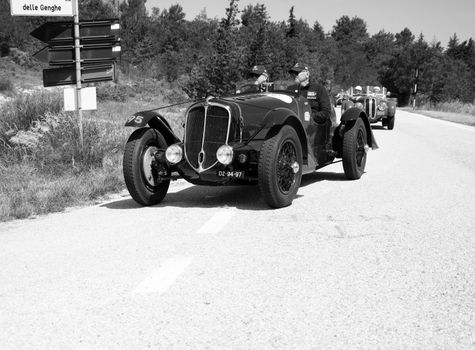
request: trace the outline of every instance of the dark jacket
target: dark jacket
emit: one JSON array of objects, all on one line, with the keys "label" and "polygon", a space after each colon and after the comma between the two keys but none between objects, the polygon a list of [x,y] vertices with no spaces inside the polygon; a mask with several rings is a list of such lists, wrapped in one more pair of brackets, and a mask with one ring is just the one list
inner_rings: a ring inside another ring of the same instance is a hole
[{"label": "dark jacket", "polygon": [[323,85],[316,83],[311,82],[311,83],[304,87],[302,87],[298,84],[293,85],[288,87],[288,90],[298,92],[299,95],[306,98],[309,102],[310,107],[312,112],[312,116],[315,122],[319,123],[323,123],[331,119],[333,109],[331,103],[330,98],[327,91]]}]

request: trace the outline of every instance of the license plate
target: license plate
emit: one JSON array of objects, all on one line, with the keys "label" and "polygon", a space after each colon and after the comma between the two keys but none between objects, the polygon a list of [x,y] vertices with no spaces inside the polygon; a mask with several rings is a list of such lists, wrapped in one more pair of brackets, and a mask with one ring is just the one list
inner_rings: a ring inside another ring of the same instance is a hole
[{"label": "license plate", "polygon": [[220,177],[241,178],[244,178],[244,171],[232,171],[218,170],[217,172],[217,176]]}]

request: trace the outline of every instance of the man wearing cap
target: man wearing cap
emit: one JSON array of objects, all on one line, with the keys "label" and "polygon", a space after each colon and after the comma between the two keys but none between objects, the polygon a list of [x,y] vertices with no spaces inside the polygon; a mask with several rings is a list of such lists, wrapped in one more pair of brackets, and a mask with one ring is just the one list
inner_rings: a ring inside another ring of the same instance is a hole
[{"label": "man wearing cap", "polygon": [[296,63],[288,72],[295,77],[296,84],[290,86],[286,89],[297,92],[301,96],[305,97],[308,101],[312,112],[312,116],[314,121],[319,124],[323,124],[332,119],[332,113],[333,109],[331,103],[328,93],[324,86],[315,82],[310,82],[310,72],[307,65],[300,63]]},{"label": "man wearing cap", "polygon": [[355,87],[354,92],[355,95],[361,95],[362,93],[362,87],[358,85],[358,86]]},{"label": "man wearing cap", "polygon": [[262,83],[267,82],[269,76],[268,75],[266,68],[262,65],[256,65],[251,68],[250,75],[256,79],[254,83],[257,85],[261,85]]},{"label": "man wearing cap", "polygon": [[254,65],[249,72],[249,76],[254,79],[254,85],[247,84],[236,90],[236,93],[253,92],[263,92],[267,91],[267,85],[271,83],[266,84],[268,81],[269,76],[266,69],[263,65]]}]

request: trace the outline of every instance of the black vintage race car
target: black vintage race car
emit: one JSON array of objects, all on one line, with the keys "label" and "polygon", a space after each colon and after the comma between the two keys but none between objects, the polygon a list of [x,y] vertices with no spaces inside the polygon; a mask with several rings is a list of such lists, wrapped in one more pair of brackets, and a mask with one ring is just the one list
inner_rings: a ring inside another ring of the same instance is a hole
[{"label": "black vintage race car", "polygon": [[392,130],[394,128],[397,99],[388,97],[385,88],[381,89],[378,87],[374,87],[366,86],[366,92],[359,94],[355,94],[351,88],[350,93],[346,96],[341,105],[342,113],[349,108],[356,107],[364,110],[368,117],[370,123],[376,123],[381,121],[382,126],[386,126],[388,130]]},{"label": "black vintage race car", "polygon": [[154,111],[139,112],[130,117],[125,126],[139,127],[130,136],[125,147],[123,166],[125,182],[129,192],[134,200],[141,205],[152,205],[161,202],[167,193],[171,179],[177,175],[195,185],[258,185],[264,200],[270,207],[278,208],[290,205],[295,197],[301,182],[302,175],[312,172],[341,158],[347,179],[359,179],[364,172],[368,149],[377,147],[366,113],[358,108],[350,108],[341,117],[339,125],[330,122],[319,124],[313,121],[309,104],[306,99],[289,91],[274,91],[270,92],[242,94],[224,97],[211,97],[194,103],[186,109],[183,139],[178,138],[171,128],[165,117]]}]

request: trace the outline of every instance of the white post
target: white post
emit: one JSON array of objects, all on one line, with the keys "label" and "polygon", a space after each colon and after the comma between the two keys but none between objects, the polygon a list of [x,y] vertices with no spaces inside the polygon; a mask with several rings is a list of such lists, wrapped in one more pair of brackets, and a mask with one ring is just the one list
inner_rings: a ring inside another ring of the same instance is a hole
[{"label": "white post", "polygon": [[84,146],[83,127],[82,114],[81,87],[82,89],[81,80],[81,68],[80,47],[81,49],[80,40],[79,17],[79,11],[78,0],[72,0],[73,4],[74,28],[74,38],[75,58],[76,78],[76,97],[77,107],[79,119],[79,127],[80,137],[81,149],[84,153]]}]

